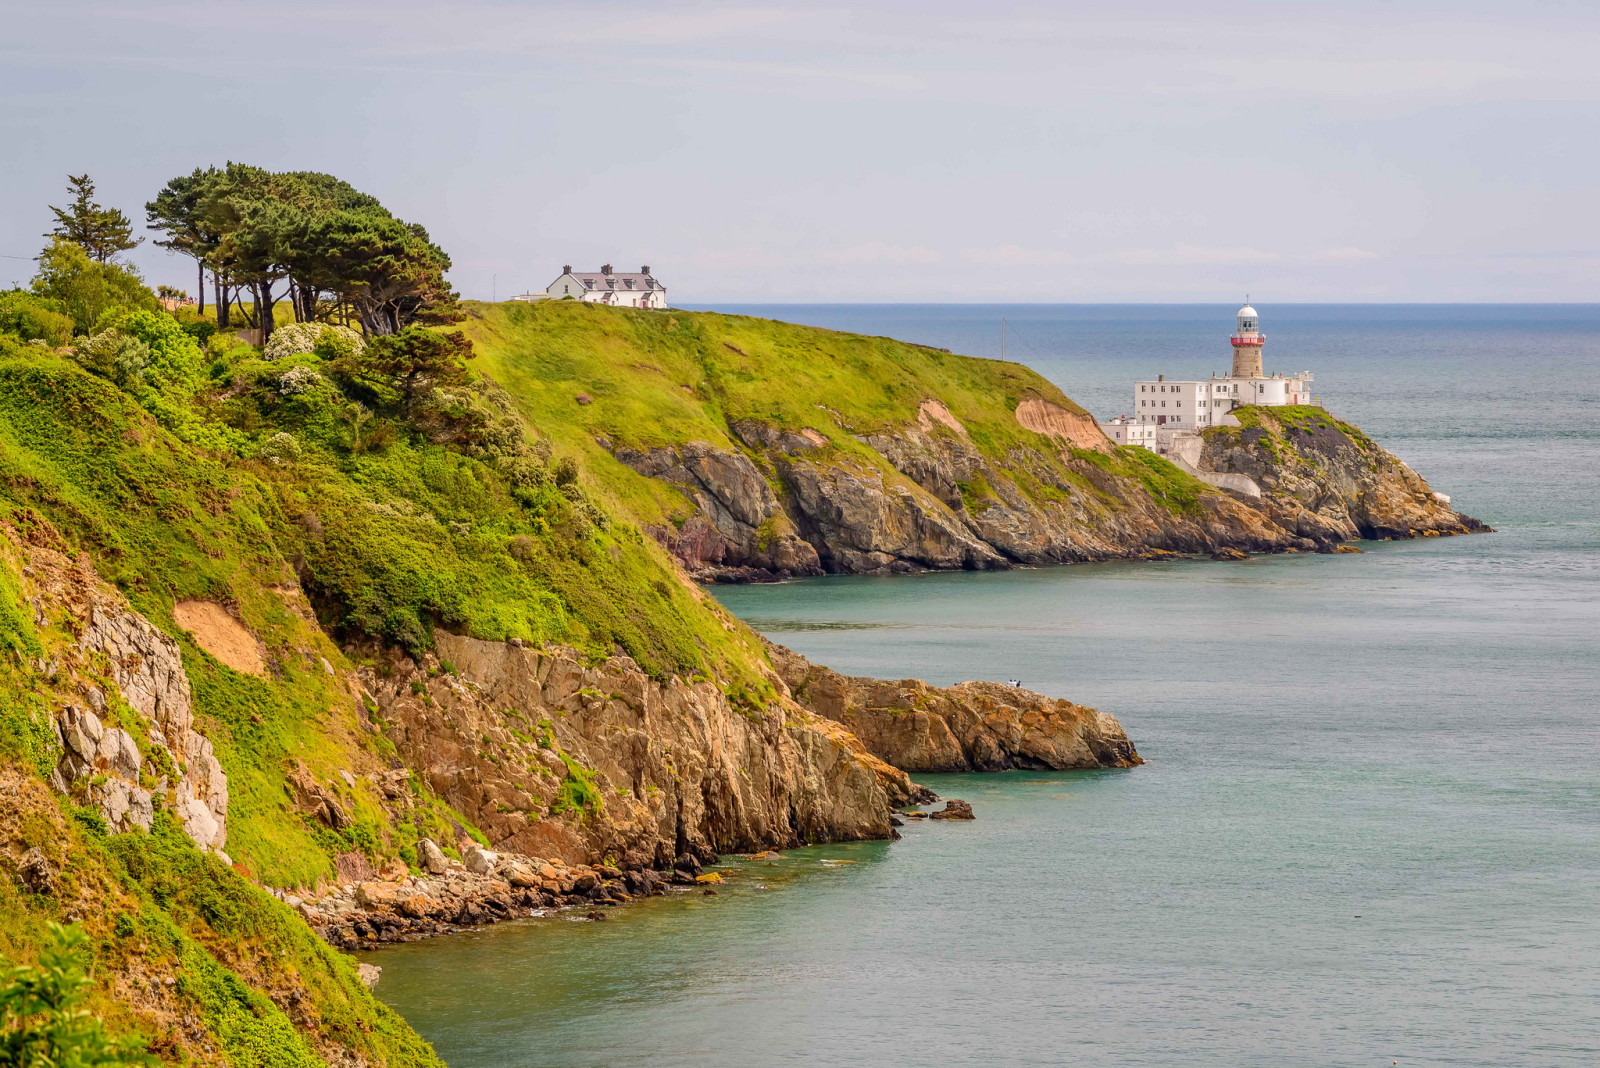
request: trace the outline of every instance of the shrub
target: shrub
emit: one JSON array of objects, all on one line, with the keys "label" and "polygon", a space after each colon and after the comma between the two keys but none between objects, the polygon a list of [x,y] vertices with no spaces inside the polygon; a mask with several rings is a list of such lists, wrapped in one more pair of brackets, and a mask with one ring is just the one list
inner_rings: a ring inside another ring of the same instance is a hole
[{"label": "shrub", "polygon": [[342,351],[346,346],[358,355],[365,346],[359,333],[348,327],[312,322],[288,324],[273,331],[263,352],[263,358],[273,361],[296,355],[313,354],[326,336],[328,349]]},{"label": "shrub", "polygon": [[52,346],[66,345],[72,340],[74,323],[71,316],[66,314],[60,301],[43,298],[20,291],[0,294],[0,333],[10,333],[24,340],[40,340]]},{"label": "shrub", "polygon": [[22,1068],[107,1068],[111,1066],[155,1064],[154,1059],[144,1053],[145,1041],[136,1035],[113,1039],[106,1033],[102,1019],[79,1006],[91,983],[85,973],[88,953],[85,934],[78,926],[66,927],[49,923],[49,942],[41,953],[38,965],[14,965],[0,976],[0,1064]]}]

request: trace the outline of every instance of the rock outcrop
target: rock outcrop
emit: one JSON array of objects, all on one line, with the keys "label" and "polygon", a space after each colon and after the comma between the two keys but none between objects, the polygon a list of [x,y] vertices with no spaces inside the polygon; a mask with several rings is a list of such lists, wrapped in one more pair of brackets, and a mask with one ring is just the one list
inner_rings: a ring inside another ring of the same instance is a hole
[{"label": "rock outcrop", "polygon": [[1251,503],[1278,526],[1325,547],[1356,539],[1385,540],[1482,532],[1489,529],[1483,522],[1451,509],[1449,499],[1434,492],[1420,475],[1357,429],[1317,409],[1252,408],[1241,411],[1241,426],[1206,429],[1193,461],[1201,472],[1248,480],[1260,490]]},{"label": "rock outcrop", "polygon": [[667,884],[694,885],[695,876],[677,868],[624,870],[606,864],[572,865],[562,859],[500,854],[469,846],[465,862],[442,860],[438,869],[411,875],[401,864],[384,873],[384,877],[334,884],[302,894],[273,890],[274,895],[294,909],[328,942],[344,949],[424,938],[469,926],[491,924],[559,908],[612,906],[635,898],[660,893]]},{"label": "rock outcrop", "polygon": [[710,581],[767,580],[795,575],[996,568],[1172,554],[1207,554],[1220,558],[1250,552],[1327,551],[1343,540],[1471,532],[1488,528],[1449,509],[1417,474],[1355,430],[1325,414],[1306,432],[1279,425],[1269,408],[1258,426],[1239,431],[1210,431],[1172,464],[1140,450],[1114,449],[1089,416],[1034,396],[1016,406],[1017,424],[1033,434],[997,455],[993,444],[981,448],[946,405],[924,400],[913,423],[851,435],[871,453],[846,453],[813,427],[781,428],[750,419],[734,421],[728,431],[740,448],[719,448],[703,441],[615,453],[636,470],[681,487],[696,509],[677,531],[653,531],[695,577]]},{"label": "rock outcrop", "polygon": [[436,651],[419,664],[395,652],[365,649],[363,682],[376,702],[376,718],[403,758],[437,793],[485,831],[496,849],[587,864],[609,857],[628,870],[669,867],[679,855],[711,856],[812,842],[890,837],[889,808],[925,797],[904,773],[873,756],[843,728],[782,697],[763,706],[735,706],[712,681],[654,680],[620,655],[591,666],[569,651],[484,641],[437,632]]},{"label": "rock outcrop", "polygon": [[15,552],[25,561],[21,572],[38,625],[57,624],[77,636],[62,660],[48,666],[74,695],[56,711],[55,725],[62,752],[52,780],[63,793],[74,793],[94,806],[112,829],[150,828],[157,804],[171,808],[195,843],[205,850],[221,851],[227,839],[228,782],[208,739],[195,729],[191,689],[177,642],[132,610],[121,593],[100,579],[87,559],[73,559],[52,545],[23,542],[12,529],[5,532]]},{"label": "rock outcrop", "polygon": [[916,679],[893,681],[841,675],[779,645],[768,646],[773,665],[795,699],[816,713],[846,726],[875,756],[910,772],[998,771],[1019,768],[1059,770],[1133,766],[1143,762],[1117,720],[1107,713],[1011,686],[987,682],[968,682],[950,687],[934,687]]}]

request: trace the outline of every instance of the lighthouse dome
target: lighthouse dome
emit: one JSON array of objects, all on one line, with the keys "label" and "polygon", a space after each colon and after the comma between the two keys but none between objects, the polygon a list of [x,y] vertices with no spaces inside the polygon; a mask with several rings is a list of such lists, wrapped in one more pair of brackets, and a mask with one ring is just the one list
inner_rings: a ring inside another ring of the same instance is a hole
[{"label": "lighthouse dome", "polygon": [[1238,311],[1237,316],[1239,319],[1249,318],[1253,320],[1259,318],[1256,311],[1251,305],[1247,304]]}]

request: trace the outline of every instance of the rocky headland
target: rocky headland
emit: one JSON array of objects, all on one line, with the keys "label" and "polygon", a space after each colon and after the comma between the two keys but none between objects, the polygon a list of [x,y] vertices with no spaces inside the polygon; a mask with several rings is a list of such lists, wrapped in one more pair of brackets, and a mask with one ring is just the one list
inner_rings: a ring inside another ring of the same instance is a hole
[{"label": "rocky headland", "polygon": [[760,581],[794,575],[988,569],[1161,555],[1328,551],[1343,541],[1476,532],[1486,527],[1454,511],[1410,468],[1355,429],[1316,409],[1296,410],[1290,423],[1268,409],[1245,409],[1250,426],[1231,433],[1211,430],[1174,464],[1140,449],[1114,448],[1089,418],[1035,395],[1016,404],[1016,423],[1038,437],[994,457],[978,447],[955,413],[935,399],[923,402],[915,422],[854,436],[865,449],[843,452],[812,427],[780,428],[753,419],[731,422],[732,449],[701,442],[617,450],[616,457],[638,472],[674,485],[693,503],[694,513],[679,529],[652,529],[691,573],[707,581]]},{"label": "rocky headland", "polygon": [[1109,714],[1006,684],[971,682],[940,688],[915,679],[893,681],[846,676],[815,664],[784,646],[768,645],[773,665],[795,699],[811,710],[848,728],[870,752],[895,766],[914,772],[1002,771],[1016,769],[1055,770],[1131,767],[1143,762],[1120,724]]}]

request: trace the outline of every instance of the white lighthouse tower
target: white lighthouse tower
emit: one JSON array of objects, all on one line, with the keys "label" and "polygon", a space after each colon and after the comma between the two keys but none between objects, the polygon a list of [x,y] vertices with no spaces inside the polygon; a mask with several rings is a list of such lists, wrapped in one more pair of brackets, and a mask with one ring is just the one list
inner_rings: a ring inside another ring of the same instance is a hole
[{"label": "white lighthouse tower", "polygon": [[1248,302],[1247,296],[1247,302],[1236,314],[1236,330],[1231,339],[1233,354],[1231,377],[1237,379],[1258,379],[1263,377],[1262,349],[1265,338],[1259,331],[1259,319],[1256,311]]}]

